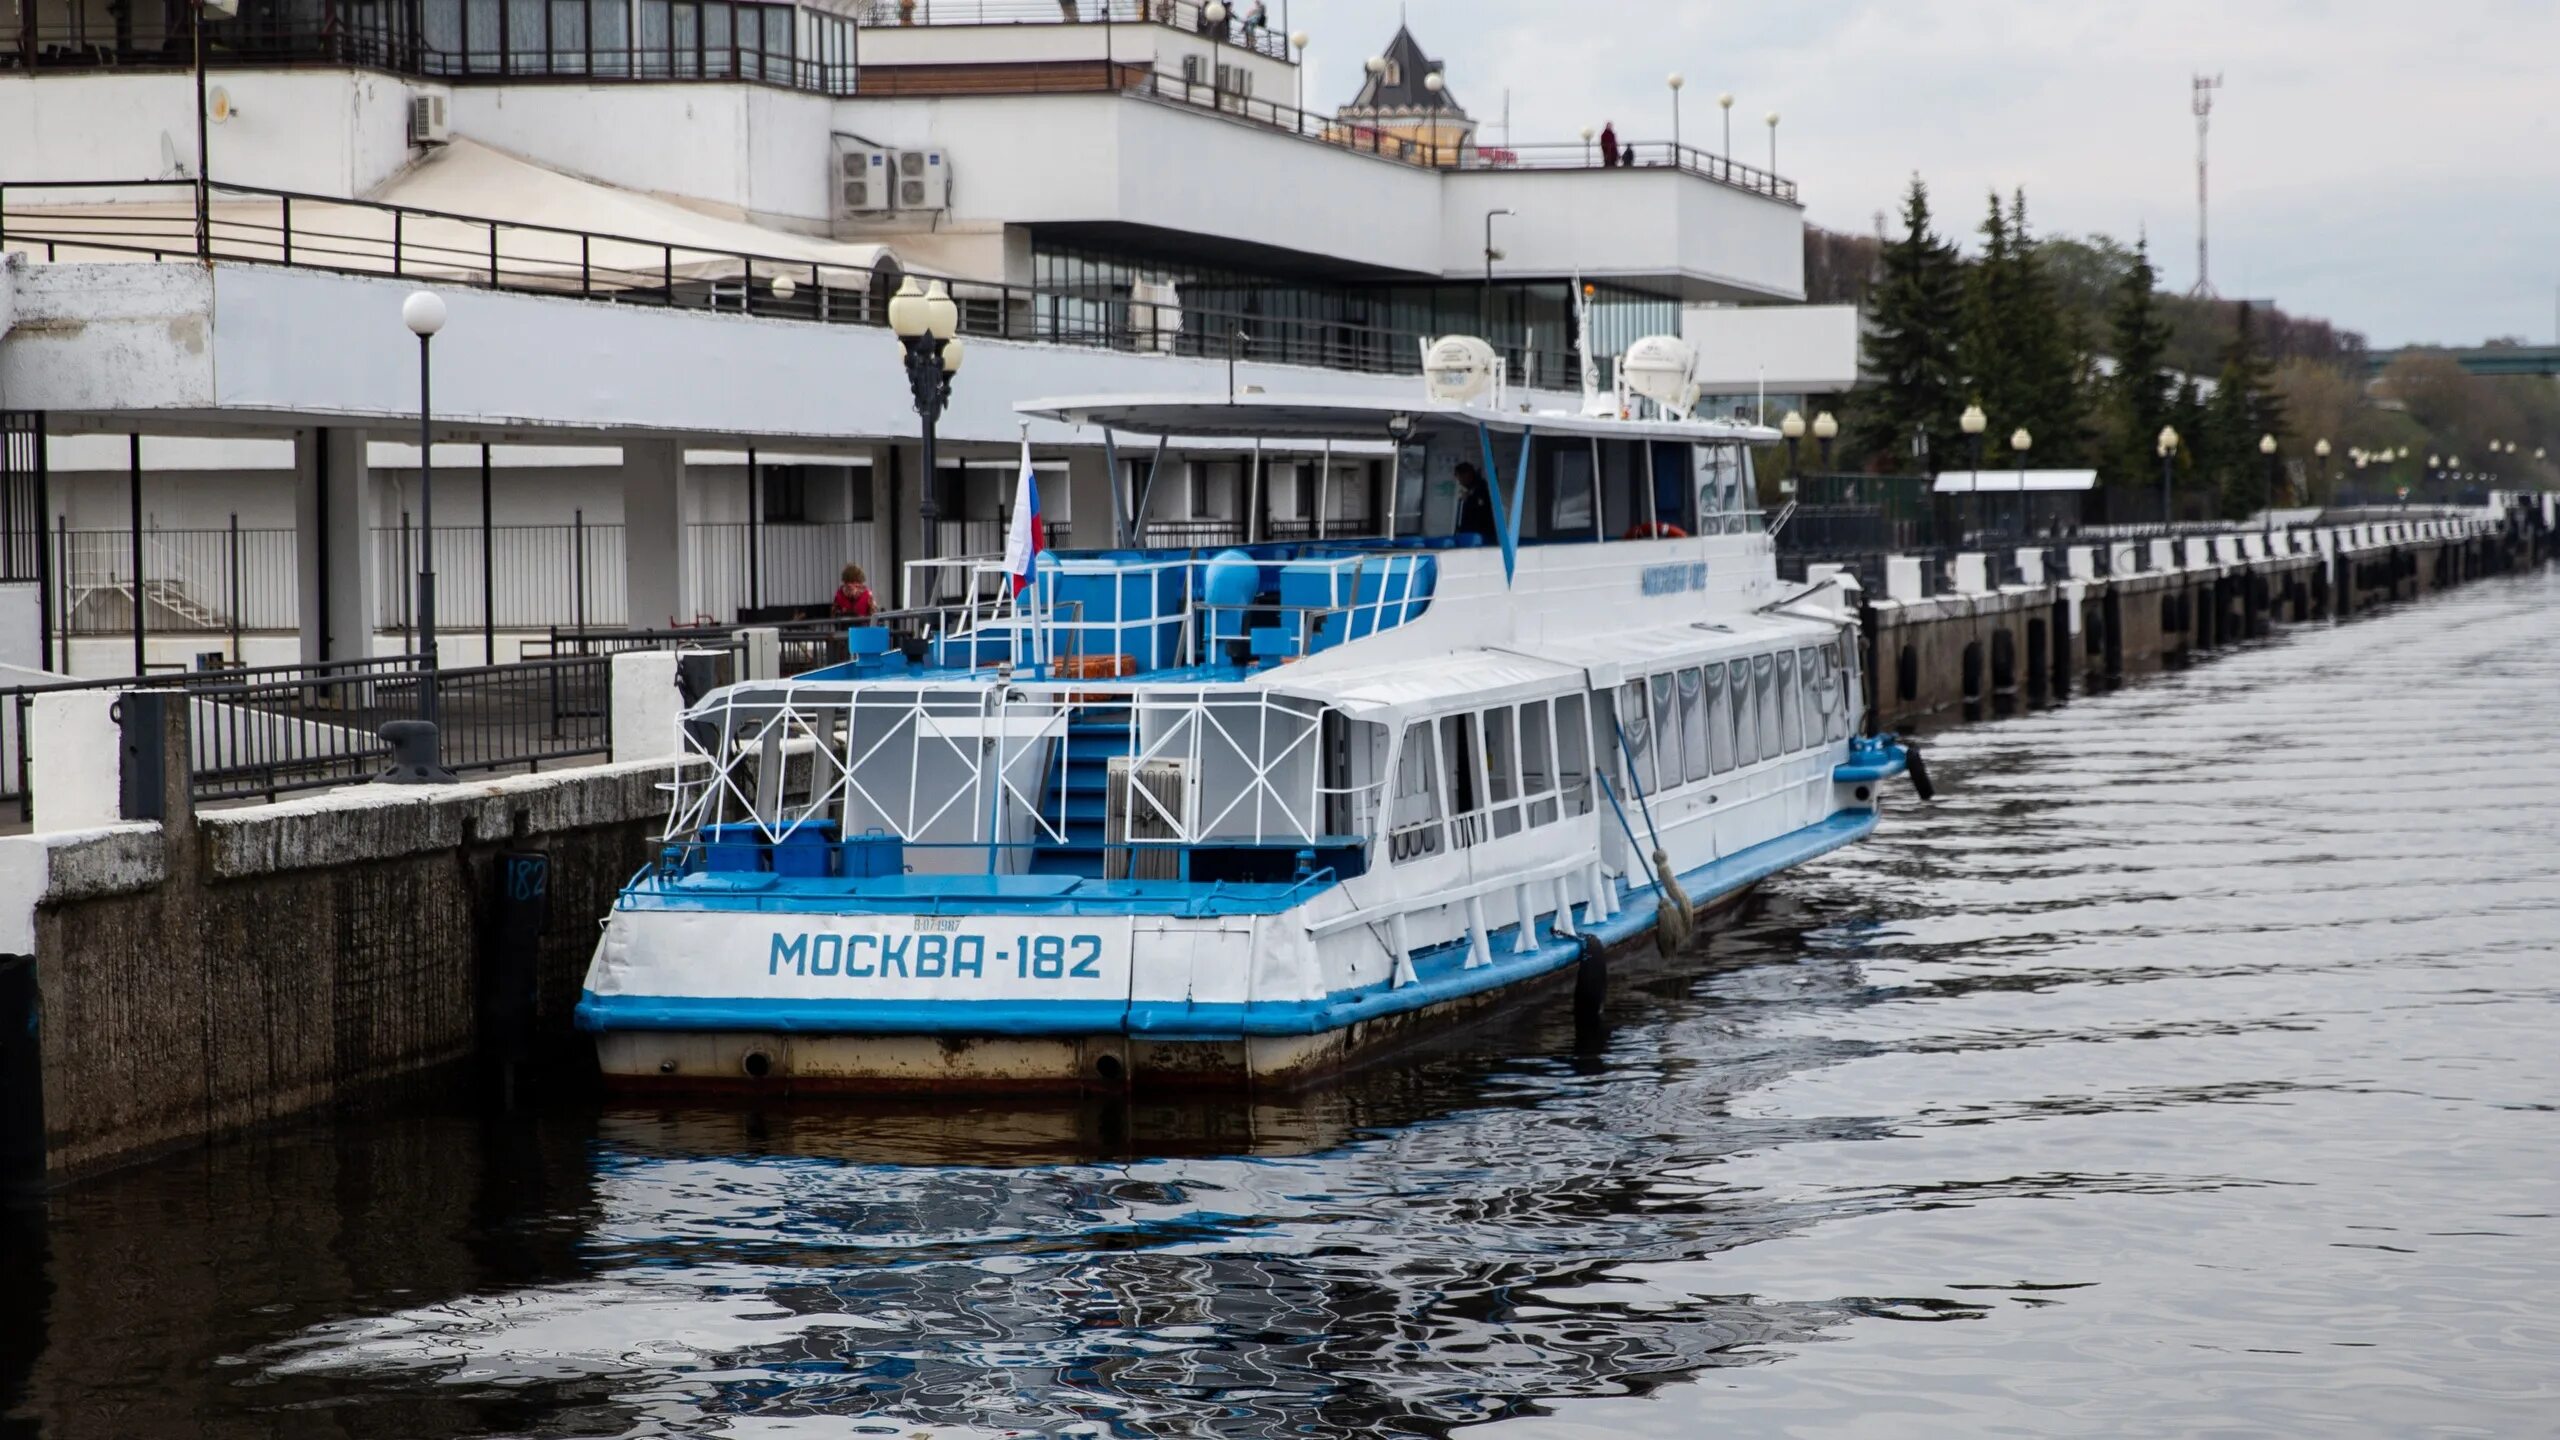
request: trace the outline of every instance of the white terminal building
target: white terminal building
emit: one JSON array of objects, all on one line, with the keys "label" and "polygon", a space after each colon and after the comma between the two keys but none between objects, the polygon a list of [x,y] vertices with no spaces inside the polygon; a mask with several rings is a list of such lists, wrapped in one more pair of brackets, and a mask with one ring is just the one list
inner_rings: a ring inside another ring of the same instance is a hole
[{"label": "white terminal building", "polygon": [[[420,549],[420,348],[399,318],[410,292],[438,290],[451,316],[431,345],[435,570],[445,663],[511,660],[552,629],[666,629],[825,604],[846,561],[863,564],[886,600],[909,560],[998,550],[1022,441],[1034,448],[1044,517],[1076,547],[1379,533],[1394,524],[1385,447],[1258,453],[1208,435],[1166,451],[1015,413],[1027,396],[1269,390],[1417,398],[1423,348],[1445,333],[1483,335],[1536,404],[1573,405],[1581,386],[1572,287],[1588,285],[1598,359],[1648,334],[1686,334],[1708,388],[1737,398],[1845,388],[1854,377],[1855,315],[1803,305],[1802,212],[1794,182],[1706,149],[1647,138],[1608,165],[1591,138],[1499,144],[1408,30],[1353,67],[1370,38],[1293,32],[1284,6],[1125,0],[208,0],[0,0],[0,663],[84,675],[132,674],[136,606],[150,666],[340,660],[404,650]],[[931,477],[886,299],[909,276],[944,280],[965,342]],[[1349,98],[1305,94],[1305,49],[1339,52],[1364,82]],[[1621,106],[1659,112],[1667,135],[1674,94]]]}]

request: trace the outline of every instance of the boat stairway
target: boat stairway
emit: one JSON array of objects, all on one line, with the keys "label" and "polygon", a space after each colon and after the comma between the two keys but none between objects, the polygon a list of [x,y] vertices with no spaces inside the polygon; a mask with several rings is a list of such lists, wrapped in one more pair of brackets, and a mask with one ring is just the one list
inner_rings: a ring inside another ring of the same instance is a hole
[{"label": "boat stairway", "polygon": [[1078,712],[1069,722],[1062,787],[1054,764],[1042,795],[1063,794],[1064,844],[1041,844],[1031,853],[1031,873],[1101,879],[1105,873],[1104,846],[1111,760],[1129,755],[1132,749],[1132,714],[1127,707],[1093,707]]}]

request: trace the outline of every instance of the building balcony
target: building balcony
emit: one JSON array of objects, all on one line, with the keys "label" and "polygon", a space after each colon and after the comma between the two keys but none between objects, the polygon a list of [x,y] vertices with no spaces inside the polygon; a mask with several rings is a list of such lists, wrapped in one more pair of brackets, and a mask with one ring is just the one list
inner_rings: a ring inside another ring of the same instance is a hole
[{"label": "building balcony", "polygon": [[[1222,42],[1271,60],[1290,61],[1285,35],[1271,26],[1247,26],[1242,17],[1252,0],[1233,0],[1224,23],[1211,23],[1200,0],[862,0],[854,13],[868,35],[866,44],[894,46],[891,63],[900,63],[910,50],[942,55],[954,46],[979,46],[999,42],[990,34],[944,36],[911,35],[912,44],[902,43],[897,32],[987,31],[1000,26],[1021,44],[1102,43],[1100,33],[1115,27],[1153,26]],[[1010,28],[1036,25],[1041,31],[1025,32]]]},{"label": "building balcony", "polygon": [[[636,5],[590,0],[512,0],[501,6],[458,0],[274,0],[245,0],[238,18],[205,20],[201,56],[207,68],[354,67],[452,83],[551,81],[721,81],[759,83],[829,95],[852,94],[855,77],[855,22],[847,17],[800,6],[739,0],[638,0]],[[20,24],[0,29],[0,74],[192,69],[198,51],[191,9],[172,9],[165,24],[159,13],[131,13],[100,0],[75,0],[59,10],[22,6]]]}]

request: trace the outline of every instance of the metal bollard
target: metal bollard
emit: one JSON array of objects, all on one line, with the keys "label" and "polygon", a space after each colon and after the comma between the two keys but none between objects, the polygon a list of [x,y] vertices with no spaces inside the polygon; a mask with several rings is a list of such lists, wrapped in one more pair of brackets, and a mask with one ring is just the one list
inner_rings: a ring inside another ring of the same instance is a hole
[{"label": "metal bollard", "polygon": [[392,749],[391,763],[376,777],[376,783],[395,784],[453,784],[458,777],[442,766],[440,756],[440,729],[434,722],[405,719],[385,723],[377,733]]}]

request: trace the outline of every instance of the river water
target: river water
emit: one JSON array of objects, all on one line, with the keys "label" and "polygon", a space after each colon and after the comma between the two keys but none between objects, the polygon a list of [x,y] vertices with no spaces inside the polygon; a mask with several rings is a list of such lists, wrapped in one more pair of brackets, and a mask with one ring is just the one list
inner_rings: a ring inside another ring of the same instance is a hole
[{"label": "river water", "polygon": [[2560,1430],[2560,980],[2553,959],[2560,918],[2560,573],[2488,582],[2337,628],[2318,626],[2099,698],[1936,736],[1937,806],[1900,805],[1875,843],[1779,881],[1749,915],[1682,967],[1617,977],[1605,1039],[1530,1018],[1494,1023],[1301,1103],[899,1113],[555,1108],[508,1119],[435,1112],[304,1127],[122,1171],[56,1192],[0,1232],[0,1435],[1328,1436],[2057,1435],[2550,1435]]}]

